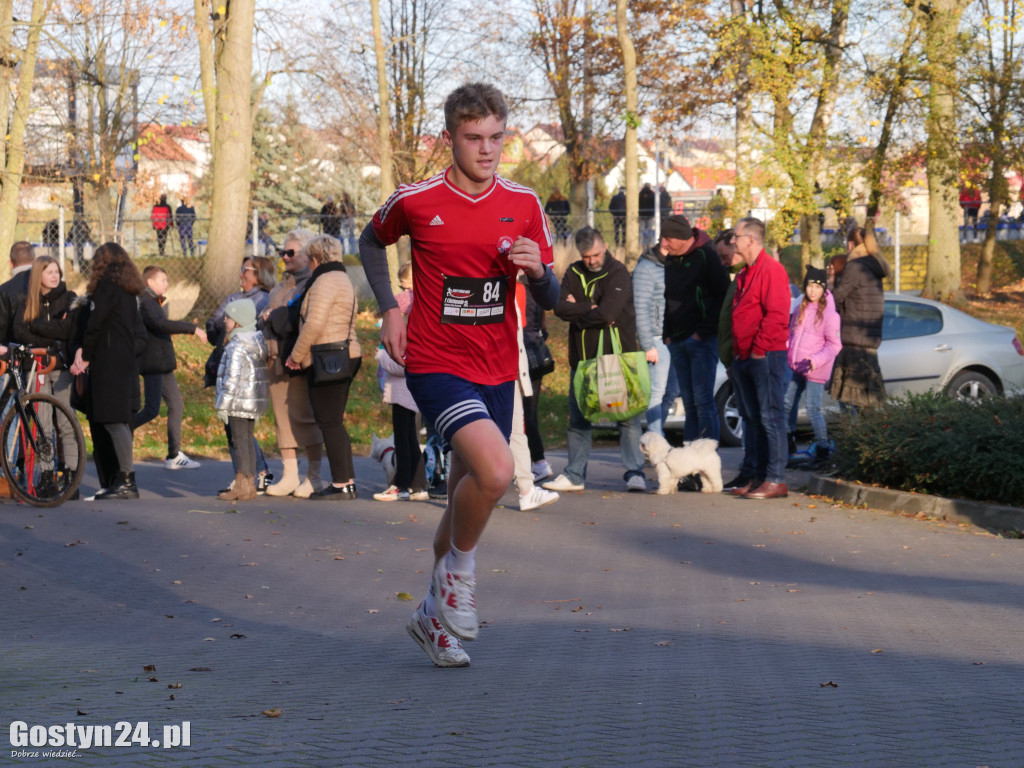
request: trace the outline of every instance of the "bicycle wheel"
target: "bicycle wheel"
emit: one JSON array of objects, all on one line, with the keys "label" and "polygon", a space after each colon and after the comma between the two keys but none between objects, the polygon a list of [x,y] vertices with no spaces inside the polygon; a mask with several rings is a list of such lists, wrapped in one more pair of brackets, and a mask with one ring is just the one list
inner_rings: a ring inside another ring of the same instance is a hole
[{"label": "bicycle wheel", "polygon": [[48,507],[57,506],[71,497],[77,491],[84,472],[86,456],[84,435],[74,413],[68,406],[51,396],[43,394],[20,395],[21,409],[14,404],[0,422],[0,438],[2,442],[0,461],[13,495],[17,498],[35,506]]}]

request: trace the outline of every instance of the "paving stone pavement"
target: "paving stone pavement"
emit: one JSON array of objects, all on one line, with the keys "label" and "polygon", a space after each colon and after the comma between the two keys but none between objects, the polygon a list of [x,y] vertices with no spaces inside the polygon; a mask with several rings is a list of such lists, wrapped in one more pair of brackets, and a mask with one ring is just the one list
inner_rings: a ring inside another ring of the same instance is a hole
[{"label": "paving stone pavement", "polygon": [[[625,493],[615,451],[595,450],[587,490],[530,513],[518,512],[511,491],[492,519],[478,554],[478,600],[483,626],[468,669],[435,669],[403,629],[429,578],[431,538],[442,508],[436,503],[322,502],[265,498],[235,506],[210,497],[230,476],[226,465],[208,461],[197,471],[168,472],[157,464],[139,464],[140,502],[70,503],[49,511],[8,504],[0,506],[0,610],[3,644],[0,672],[0,725],[9,742],[12,721],[48,727],[149,723],[151,738],[163,738],[162,727],[190,723],[191,747],[98,746],[74,751],[82,765],[121,766],[720,766],[1021,767],[1024,763],[1024,541],[999,538],[978,528],[839,506],[795,492],[786,500],[752,502],[711,494],[646,495]],[[68,765],[68,758],[42,756],[52,747],[11,746],[0,753],[0,764]],[[383,475],[369,459],[356,459],[364,495],[383,488]],[[739,459],[736,449],[724,449],[726,475]],[[549,456],[560,470],[565,454]]]}]

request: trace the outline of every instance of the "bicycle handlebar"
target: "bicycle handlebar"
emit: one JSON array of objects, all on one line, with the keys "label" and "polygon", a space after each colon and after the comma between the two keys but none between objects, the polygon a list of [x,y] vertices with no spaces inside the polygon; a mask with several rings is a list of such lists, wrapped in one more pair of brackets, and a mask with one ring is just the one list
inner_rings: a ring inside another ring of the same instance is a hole
[{"label": "bicycle handlebar", "polygon": [[0,376],[6,373],[15,354],[20,352],[26,356],[39,359],[36,375],[45,375],[55,369],[59,358],[50,348],[28,347],[17,344],[9,344],[7,353],[0,358]]}]

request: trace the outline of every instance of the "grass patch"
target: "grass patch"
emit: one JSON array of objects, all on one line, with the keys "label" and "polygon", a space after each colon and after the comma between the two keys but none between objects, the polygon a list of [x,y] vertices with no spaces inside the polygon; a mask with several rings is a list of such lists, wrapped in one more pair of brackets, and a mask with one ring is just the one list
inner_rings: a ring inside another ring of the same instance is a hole
[{"label": "grass patch", "polygon": [[[229,454],[222,424],[214,412],[215,393],[213,388],[204,388],[202,382],[205,363],[211,348],[194,336],[174,336],[178,365],[176,376],[184,402],[182,433],[182,449],[186,454],[227,460]],[[392,431],[390,406],[383,404],[377,380],[376,350],[379,336],[374,315],[364,311],[357,318],[358,333],[363,349],[362,367],[351,388],[346,410],[346,423],[356,455],[369,455],[372,434],[390,435]],[[555,448],[565,446],[568,420],[568,364],[567,325],[556,318],[549,318],[551,329],[550,347],[557,363],[554,373],[544,378],[539,411],[540,428],[546,447]],[[166,454],[166,408],[162,405],[160,416],[135,432],[135,457],[140,460],[163,459]],[[256,436],[266,455],[278,456],[273,416],[270,412],[256,422]]]}]

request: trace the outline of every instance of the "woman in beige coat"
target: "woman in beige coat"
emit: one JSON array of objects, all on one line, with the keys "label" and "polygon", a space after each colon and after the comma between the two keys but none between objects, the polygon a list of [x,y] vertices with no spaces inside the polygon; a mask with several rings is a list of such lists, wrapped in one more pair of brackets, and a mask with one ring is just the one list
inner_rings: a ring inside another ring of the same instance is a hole
[{"label": "woman in beige coat", "polygon": [[357,300],[354,287],[345,270],[340,241],[330,236],[319,236],[310,241],[303,249],[313,270],[300,304],[300,328],[298,338],[285,366],[292,370],[304,370],[308,372],[307,386],[314,417],[323,437],[334,483],[313,494],[310,498],[347,500],[357,498],[350,438],[344,423],[344,413],[352,379],[316,386],[312,379],[313,346],[348,341],[349,357],[359,359],[361,352],[356,334],[355,320]]},{"label": "woman in beige coat", "polygon": [[[313,415],[303,377],[290,376],[279,353],[283,335],[291,329],[276,327],[270,315],[287,325],[288,314],[286,306],[291,299],[302,292],[310,279],[311,272],[304,248],[316,235],[308,230],[297,228],[284,236],[282,255],[285,271],[279,283],[271,290],[262,314],[260,327],[267,341],[271,397],[275,421],[278,447],[282,458],[283,472],[280,480],[266,489],[268,495],[306,498],[323,487],[320,475],[323,439]],[[300,481],[298,459],[298,449],[305,449],[307,461],[307,477]]]}]

